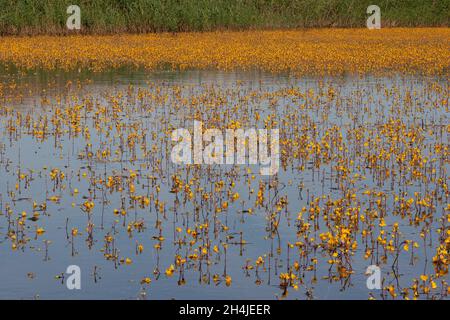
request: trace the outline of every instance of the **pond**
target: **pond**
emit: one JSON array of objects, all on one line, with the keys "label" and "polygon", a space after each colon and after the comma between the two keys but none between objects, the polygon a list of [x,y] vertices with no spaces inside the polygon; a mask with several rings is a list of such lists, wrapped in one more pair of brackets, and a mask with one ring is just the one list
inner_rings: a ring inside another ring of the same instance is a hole
[{"label": "pond", "polygon": [[[448,298],[450,235],[450,215],[448,183],[449,156],[448,87],[446,79],[436,77],[391,75],[382,76],[296,77],[255,72],[183,71],[144,72],[125,70],[100,73],[74,73],[52,72],[22,73],[2,70],[0,82],[0,298],[39,299],[335,299]],[[193,132],[195,122],[202,122],[204,129],[279,130],[279,169],[273,175],[261,175],[260,164],[185,164],[172,162],[172,131],[183,128]],[[66,285],[69,265],[79,266],[81,271],[81,290],[69,290]],[[381,289],[368,289],[366,269],[373,264],[380,267]]]}]

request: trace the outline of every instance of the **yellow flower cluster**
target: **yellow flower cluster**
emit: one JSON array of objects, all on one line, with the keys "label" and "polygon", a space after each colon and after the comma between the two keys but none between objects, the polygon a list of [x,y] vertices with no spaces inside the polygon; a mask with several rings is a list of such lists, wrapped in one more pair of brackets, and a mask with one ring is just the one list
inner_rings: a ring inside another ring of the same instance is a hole
[{"label": "yellow flower cluster", "polygon": [[357,29],[320,29],[265,31],[188,33],[172,33],[132,35],[52,37],[48,36],[28,37],[5,37],[0,40],[0,62],[11,63],[21,68],[28,69],[36,68],[74,70],[81,68],[97,71],[113,68],[124,67],[142,68],[152,70],[163,68],[174,69],[213,69],[224,70],[237,69],[241,70],[258,69],[271,72],[289,72],[296,75],[310,74],[377,73],[388,70],[409,73],[439,74],[447,70],[450,59],[450,30],[446,28],[396,28],[379,30]]}]

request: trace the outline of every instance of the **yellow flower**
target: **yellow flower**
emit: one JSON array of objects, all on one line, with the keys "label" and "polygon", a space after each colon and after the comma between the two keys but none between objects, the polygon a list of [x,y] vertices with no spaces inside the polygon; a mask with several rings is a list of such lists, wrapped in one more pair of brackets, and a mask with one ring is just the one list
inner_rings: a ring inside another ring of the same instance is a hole
[{"label": "yellow flower", "polygon": [[437,283],[436,285],[435,281],[431,281],[431,287],[434,289],[438,288],[437,287]]},{"label": "yellow flower", "polygon": [[231,276],[227,275],[225,278],[225,280],[226,286],[230,286],[232,282],[232,280]]},{"label": "yellow flower", "polygon": [[426,275],[422,275],[424,274],[420,275],[420,279],[425,282],[426,281],[428,280],[428,276]]},{"label": "yellow flower", "polygon": [[173,264],[171,264],[166,270],[165,272],[168,277],[171,277],[173,275],[175,268]]},{"label": "yellow flower", "polygon": [[151,279],[148,277],[146,277],[141,280],[141,284],[149,284],[151,283]]}]

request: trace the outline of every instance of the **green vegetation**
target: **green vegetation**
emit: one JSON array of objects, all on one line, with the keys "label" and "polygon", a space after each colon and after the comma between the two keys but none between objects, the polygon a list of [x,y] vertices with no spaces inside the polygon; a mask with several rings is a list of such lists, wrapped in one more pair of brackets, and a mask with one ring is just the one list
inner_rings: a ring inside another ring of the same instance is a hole
[{"label": "green vegetation", "polygon": [[0,34],[64,34],[68,32],[65,25],[68,15],[66,11],[68,5],[76,4],[81,7],[82,33],[91,33],[185,31],[204,31],[230,29],[234,30],[309,27],[364,27],[367,15],[366,10],[370,4],[376,4],[381,8],[382,26],[448,26],[450,7],[450,0],[159,0],[11,0],[0,0]]}]

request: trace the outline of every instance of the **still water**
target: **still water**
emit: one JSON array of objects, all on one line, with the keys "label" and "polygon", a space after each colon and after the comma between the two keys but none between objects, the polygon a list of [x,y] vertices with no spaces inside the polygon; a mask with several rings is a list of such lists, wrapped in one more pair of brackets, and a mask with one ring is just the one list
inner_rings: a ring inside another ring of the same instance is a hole
[{"label": "still water", "polygon": [[[3,71],[0,77],[0,298],[36,299],[352,299],[417,297],[447,299],[449,234],[448,178],[449,158],[448,86],[445,79],[393,75],[382,77],[295,78],[256,72],[235,72],[197,71],[145,73],[123,70],[104,74],[50,73],[21,74]],[[192,130],[194,120],[202,121],[205,128],[280,129],[280,171],[274,176],[261,176],[258,165],[182,165],[171,162],[171,132],[179,127]],[[81,268],[81,290],[67,290],[65,270],[71,264]],[[368,265],[380,266],[383,290],[369,290],[366,285]]]}]

